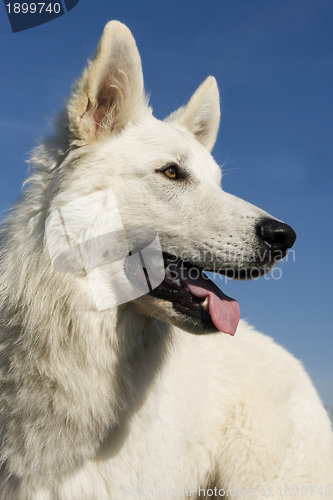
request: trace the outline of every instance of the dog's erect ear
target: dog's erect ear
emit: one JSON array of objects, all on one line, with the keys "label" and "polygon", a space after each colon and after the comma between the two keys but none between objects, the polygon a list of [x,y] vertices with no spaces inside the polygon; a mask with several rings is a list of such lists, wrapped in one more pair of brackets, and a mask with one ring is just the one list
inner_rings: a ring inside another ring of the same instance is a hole
[{"label": "dog's erect ear", "polygon": [[136,117],[146,104],[143,86],[143,81],[141,61],[134,38],[126,26],[116,21],[111,21],[106,26],[94,57],[76,84],[67,106],[70,130],[74,136],[74,141],[79,144],[90,142],[95,139],[105,130],[112,131],[119,130]]},{"label": "dog's erect ear", "polygon": [[201,85],[193,95],[191,99],[187,105],[180,108],[169,116],[166,121],[171,122],[175,122],[187,128],[196,138],[200,142],[211,152],[215,143],[220,121],[220,108],[219,93],[215,77],[209,76]]}]

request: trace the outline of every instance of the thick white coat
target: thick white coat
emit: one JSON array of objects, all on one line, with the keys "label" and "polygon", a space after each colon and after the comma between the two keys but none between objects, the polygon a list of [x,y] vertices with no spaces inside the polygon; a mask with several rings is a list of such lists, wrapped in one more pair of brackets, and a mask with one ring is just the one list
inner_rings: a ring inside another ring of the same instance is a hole
[{"label": "thick white coat", "polygon": [[[192,335],[186,331],[192,328],[166,301],[146,296],[111,310],[93,311],[87,277],[62,274],[52,269],[45,241],[45,220],[57,204],[112,187],[124,224],[143,225],[157,229],[163,249],[194,261],[208,262],[213,254],[216,266],[247,267],[257,249],[255,225],[266,212],[220,190],[221,171],[209,153],[216,139],[219,122],[219,98],[215,79],[209,76],[187,104],[162,123],[152,117],[144,95],[140,58],[130,31],[119,22],[108,23],[95,56],[84,72],[59,119],[55,136],[43,142],[30,159],[34,170],[27,189],[7,219],[1,233],[0,406],[1,449],[0,498],[6,500],[100,500],[144,497],[199,496],[199,488],[222,488],[231,496],[243,499],[246,489],[253,496],[290,497],[288,487],[302,488],[297,495],[323,499],[333,487],[333,440],[330,422],[314,388],[300,362],[268,338],[241,321],[234,338],[222,334]],[[157,172],[163,165],[179,163],[189,176],[186,185],[174,182]]]}]

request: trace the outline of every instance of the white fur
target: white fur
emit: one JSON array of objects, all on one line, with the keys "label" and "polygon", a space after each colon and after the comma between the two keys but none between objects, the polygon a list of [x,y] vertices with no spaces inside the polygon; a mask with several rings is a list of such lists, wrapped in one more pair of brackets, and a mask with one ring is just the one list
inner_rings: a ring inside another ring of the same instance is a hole
[{"label": "white fur", "polygon": [[[223,334],[192,335],[169,303],[148,295],[111,310],[93,311],[87,277],[59,273],[52,269],[44,238],[45,221],[54,206],[53,200],[70,195],[72,199],[112,187],[124,225],[150,226],[157,230],[163,247],[184,258],[222,266],[249,266],[250,255],[258,251],[254,228],[265,212],[220,190],[220,170],[209,153],[215,141],[219,119],[218,91],[215,80],[210,76],[185,107],[172,114],[166,122],[156,121],[146,103],[139,55],[130,31],[119,22],[108,23],[96,55],[75,87],[67,107],[58,120],[56,135],[37,148],[31,161],[34,170],[27,189],[5,223],[1,233],[0,408],[1,455],[0,498],[8,500],[99,500],[141,497],[171,498],[170,489],[186,496],[192,486],[192,498],[199,497],[194,488],[223,488],[231,497],[244,498],[246,489],[258,498],[288,496],[288,487],[304,487],[295,496],[328,498],[319,491],[333,485],[333,440],[330,422],[315,391],[301,364],[267,337],[241,322],[234,338]],[[188,173],[189,181],[181,186],[155,171],[176,162]]]}]

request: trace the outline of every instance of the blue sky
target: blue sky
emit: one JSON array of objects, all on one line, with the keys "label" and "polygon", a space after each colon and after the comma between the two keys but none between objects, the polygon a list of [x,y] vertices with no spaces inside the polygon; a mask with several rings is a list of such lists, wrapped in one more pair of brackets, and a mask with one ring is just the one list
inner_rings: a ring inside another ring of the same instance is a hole
[{"label": "blue sky", "polygon": [[117,19],[127,24],[135,36],[142,58],[146,88],[151,94],[151,103],[158,118],[162,118],[187,101],[198,85],[210,74],[216,76],[221,92],[223,117],[214,156],[219,164],[224,164],[224,189],[257,205],[293,226],[299,236],[287,263],[280,264],[282,279],[264,278],[251,282],[229,282],[222,288],[239,301],[243,316],[259,329],[272,336],[302,360],[325,402],[333,405],[333,331],[331,313],[333,306],[331,287],[333,276],[331,264],[333,241],[332,207],[333,57],[332,0],[199,0],[96,1],[81,0],[73,10],[48,24],[12,35],[3,2],[0,6],[0,83],[1,97],[0,120],[0,212],[4,213],[18,196],[27,170],[24,160],[39,137],[50,132],[49,119],[61,108],[73,82],[96,47],[104,25],[109,19]]}]

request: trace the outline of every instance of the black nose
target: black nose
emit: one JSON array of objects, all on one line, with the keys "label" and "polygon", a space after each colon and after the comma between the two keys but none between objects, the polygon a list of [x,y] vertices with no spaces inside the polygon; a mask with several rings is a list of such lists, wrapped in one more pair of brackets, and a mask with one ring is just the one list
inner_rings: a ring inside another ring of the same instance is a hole
[{"label": "black nose", "polygon": [[274,219],[266,218],[261,220],[257,226],[257,235],[263,240],[270,246],[272,250],[276,251],[285,252],[292,247],[296,239],[296,234],[294,230],[288,225],[284,223],[278,221]]}]

